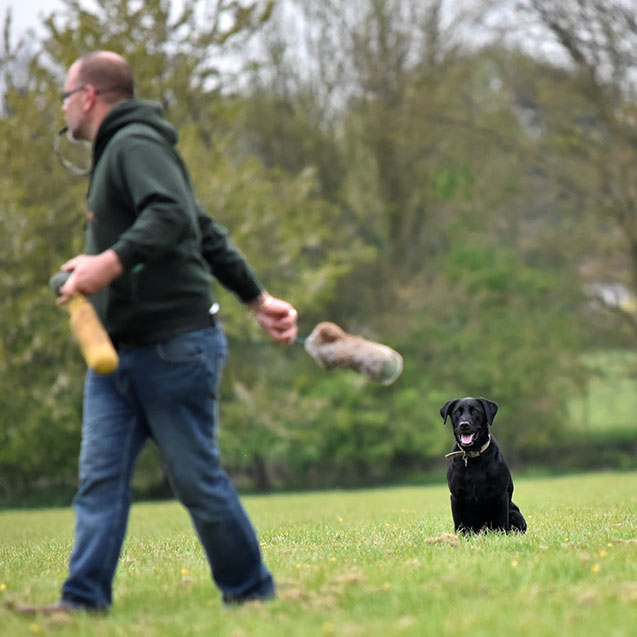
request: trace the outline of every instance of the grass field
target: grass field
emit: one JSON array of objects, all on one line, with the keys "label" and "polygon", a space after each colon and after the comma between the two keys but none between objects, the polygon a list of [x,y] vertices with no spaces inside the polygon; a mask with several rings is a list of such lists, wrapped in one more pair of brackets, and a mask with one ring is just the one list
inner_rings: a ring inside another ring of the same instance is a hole
[{"label": "grass field", "polygon": [[[637,634],[637,473],[600,473],[548,479],[517,479],[515,499],[528,519],[529,531],[525,536],[486,534],[458,540],[453,534],[446,486],[438,486],[245,497],[244,501],[259,531],[265,559],[277,578],[280,597],[272,603],[223,608],[186,514],[176,503],[141,503],[134,506],[127,541],[116,580],[114,608],[108,615],[27,619],[13,615],[3,604],[0,610],[0,635],[181,636],[322,636],[453,635],[525,637],[589,635],[615,637]],[[0,512],[0,597],[5,601],[47,603],[55,600],[66,571],[73,519],[69,509]]]}]

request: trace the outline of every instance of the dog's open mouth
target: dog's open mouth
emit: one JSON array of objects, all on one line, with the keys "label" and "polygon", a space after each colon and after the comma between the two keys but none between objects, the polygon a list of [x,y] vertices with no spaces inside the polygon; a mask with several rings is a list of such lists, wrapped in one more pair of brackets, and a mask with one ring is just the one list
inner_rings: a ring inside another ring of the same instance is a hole
[{"label": "dog's open mouth", "polygon": [[461,434],[460,437],[460,441],[463,446],[468,446],[472,444],[475,438],[476,434],[474,433],[472,434]]}]

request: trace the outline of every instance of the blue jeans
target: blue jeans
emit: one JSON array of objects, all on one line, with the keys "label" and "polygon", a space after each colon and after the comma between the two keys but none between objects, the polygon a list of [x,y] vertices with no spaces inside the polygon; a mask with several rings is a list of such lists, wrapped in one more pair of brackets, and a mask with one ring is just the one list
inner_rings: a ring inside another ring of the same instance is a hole
[{"label": "blue jeans", "polygon": [[82,434],[79,468],[79,488],[73,502],[76,517],[75,542],[70,561],[69,574],[62,588],[62,600],[70,605],[95,609],[106,609],[112,604],[112,583],[125,534],[131,501],[130,486],[135,462],[145,442],[150,438],[156,443],[168,478],[175,495],[188,510],[211,566],[212,575],[226,602],[272,598],[275,592],[272,577],[263,564],[255,533],[232,484],[221,467],[216,440],[217,386],[227,351],[223,330],[218,326],[181,334],[159,344],[120,350],[120,366],[113,374],[101,376],[89,370],[85,381]]}]

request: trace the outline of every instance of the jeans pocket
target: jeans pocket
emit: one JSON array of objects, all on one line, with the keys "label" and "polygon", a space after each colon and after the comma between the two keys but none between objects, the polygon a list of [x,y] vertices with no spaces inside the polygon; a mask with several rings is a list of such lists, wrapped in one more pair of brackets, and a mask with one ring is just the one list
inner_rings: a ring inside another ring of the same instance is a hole
[{"label": "jeans pocket", "polygon": [[199,330],[178,335],[157,345],[157,353],[162,360],[169,363],[177,364],[193,362],[200,360],[204,357],[204,351]]}]

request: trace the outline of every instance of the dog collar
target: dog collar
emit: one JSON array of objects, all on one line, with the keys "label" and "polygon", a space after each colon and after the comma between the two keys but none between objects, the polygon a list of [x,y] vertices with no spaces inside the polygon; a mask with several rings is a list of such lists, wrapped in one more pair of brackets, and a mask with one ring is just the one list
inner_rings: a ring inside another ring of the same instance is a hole
[{"label": "dog collar", "polygon": [[464,461],[465,467],[467,467],[469,457],[470,458],[475,458],[479,456],[489,447],[491,440],[491,436],[490,433],[487,442],[477,451],[468,451],[460,450],[451,452],[445,455],[445,459],[453,458],[457,456],[462,456]]}]

